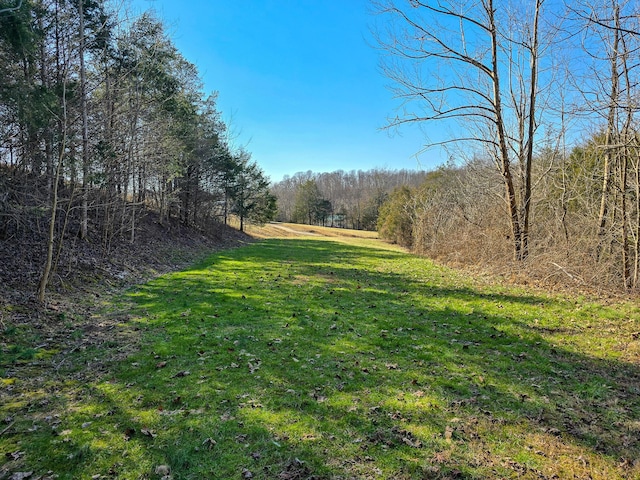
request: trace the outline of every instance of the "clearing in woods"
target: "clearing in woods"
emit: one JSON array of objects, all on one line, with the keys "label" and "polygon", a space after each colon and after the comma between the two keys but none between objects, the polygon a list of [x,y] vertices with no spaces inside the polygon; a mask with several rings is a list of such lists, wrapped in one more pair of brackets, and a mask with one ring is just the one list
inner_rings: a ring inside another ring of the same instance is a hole
[{"label": "clearing in woods", "polygon": [[493,284],[468,277],[380,243],[373,234],[323,229],[277,224],[249,232],[263,239],[240,248],[218,252],[186,270],[164,275],[104,301],[87,326],[61,314],[59,321],[67,331],[66,342],[24,334],[19,327],[3,325],[0,403],[0,478],[121,479],[330,479],[563,478],[622,479],[640,478],[640,314],[635,304],[622,302],[606,305],[594,299],[554,295]]}]

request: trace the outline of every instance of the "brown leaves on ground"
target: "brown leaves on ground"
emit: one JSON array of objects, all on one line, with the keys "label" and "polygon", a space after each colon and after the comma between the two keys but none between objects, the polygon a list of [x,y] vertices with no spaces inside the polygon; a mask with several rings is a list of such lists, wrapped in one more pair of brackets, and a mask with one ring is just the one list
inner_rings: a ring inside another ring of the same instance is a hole
[{"label": "brown leaves on ground", "polygon": [[209,437],[203,441],[203,445],[209,450],[212,450],[213,448],[217,443],[213,438]]},{"label": "brown leaves on ground", "polygon": [[157,437],[157,433],[153,430],[146,428],[142,428],[140,432],[141,432],[142,435],[147,436],[153,438]]},{"label": "brown leaves on ground", "polygon": [[305,462],[296,458],[288,463],[287,463],[283,471],[278,474],[277,478],[280,480],[320,480],[320,477],[313,475],[311,471],[308,467]]},{"label": "brown leaves on ground", "polygon": [[13,473],[9,479],[10,480],[24,480],[28,479],[32,477],[33,473],[32,471],[28,472],[19,472]]},{"label": "brown leaves on ground", "polygon": [[389,448],[397,447],[403,444],[407,445],[413,448],[422,448],[422,442],[409,431],[396,426],[391,427],[390,429],[380,428],[368,437],[368,441],[373,444],[382,445]]}]

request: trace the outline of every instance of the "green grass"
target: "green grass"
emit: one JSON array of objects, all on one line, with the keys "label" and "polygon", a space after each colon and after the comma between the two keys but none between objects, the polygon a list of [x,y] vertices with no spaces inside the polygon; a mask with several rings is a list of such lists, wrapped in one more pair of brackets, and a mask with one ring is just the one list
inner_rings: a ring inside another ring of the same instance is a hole
[{"label": "green grass", "polygon": [[[331,241],[313,238],[272,240],[217,254],[187,270],[164,276],[139,287],[117,300],[119,311],[103,313],[123,320],[106,341],[42,358],[24,346],[10,350],[2,368],[0,423],[0,475],[33,470],[34,476],[55,475],[61,479],[101,478],[256,479],[595,478],[640,478],[640,424],[639,309],[629,302],[606,306],[584,298],[555,297],[535,292],[480,283],[406,253],[374,247],[373,240]],[[70,328],[70,337],[79,342],[81,335]]]}]

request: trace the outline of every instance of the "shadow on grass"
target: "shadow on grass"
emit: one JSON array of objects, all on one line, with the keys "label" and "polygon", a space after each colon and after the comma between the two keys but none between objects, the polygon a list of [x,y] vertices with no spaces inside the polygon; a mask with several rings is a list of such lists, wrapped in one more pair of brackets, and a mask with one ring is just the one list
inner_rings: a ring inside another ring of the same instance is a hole
[{"label": "shadow on grass", "polygon": [[[637,365],[595,356],[559,338],[564,323],[555,313],[568,311],[561,300],[475,287],[463,278],[403,253],[308,239],[269,241],[217,255],[187,271],[157,279],[131,293],[140,330],[144,332],[142,350],[93,386],[96,405],[120,419],[111,435],[122,436],[124,425],[136,432],[125,446],[114,441],[113,450],[123,449],[144,465],[139,470],[147,475],[159,464],[171,465],[173,478],[335,478],[556,478],[571,474],[583,478],[632,478],[640,473],[633,460],[640,457],[640,405],[638,401],[640,370]],[[76,467],[70,474],[89,473]]]}]

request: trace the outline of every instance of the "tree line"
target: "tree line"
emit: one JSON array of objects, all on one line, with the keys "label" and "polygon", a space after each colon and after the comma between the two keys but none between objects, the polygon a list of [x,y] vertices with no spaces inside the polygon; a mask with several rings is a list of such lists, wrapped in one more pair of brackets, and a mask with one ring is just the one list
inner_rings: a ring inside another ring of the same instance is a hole
[{"label": "tree line", "polygon": [[448,149],[453,162],[429,174],[422,187],[397,189],[380,211],[379,228],[383,236],[426,253],[450,259],[505,265],[538,271],[544,280],[562,277],[578,284],[637,290],[640,286],[640,135],[638,121],[640,90],[640,4],[630,0],[579,0],[570,2],[491,0],[450,0],[439,2],[386,0],[374,2],[380,15],[377,40],[384,53],[383,68],[402,104],[397,115],[390,118],[390,127],[419,122],[427,132],[448,132],[427,144]]},{"label": "tree line", "polygon": [[108,250],[114,241],[125,238],[133,244],[141,215],[148,209],[157,211],[161,223],[171,218],[197,228],[205,228],[213,222],[226,222],[229,214],[239,215],[241,222],[269,220],[275,213],[275,199],[269,192],[269,180],[247,150],[236,147],[216,105],[217,92],[205,93],[196,66],[183,57],[167,34],[162,23],[148,12],[134,19],[104,0],[0,0],[0,241],[15,241],[35,231],[44,234],[46,253],[39,290],[41,300],[66,236],[72,235],[101,245]]},{"label": "tree line", "polygon": [[276,218],[280,221],[366,230],[376,230],[379,209],[394,189],[400,185],[417,186],[425,179],[425,172],[406,170],[391,170],[378,168],[365,171],[361,170],[314,173],[310,171],[299,172],[292,176],[286,176],[271,186],[271,192],[277,199],[277,214]]}]

